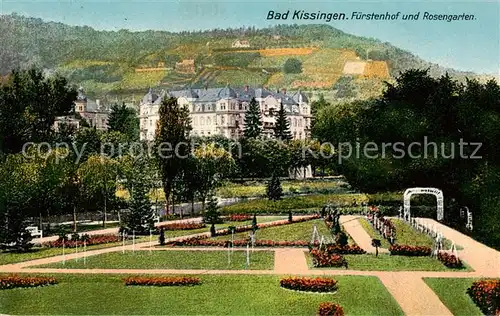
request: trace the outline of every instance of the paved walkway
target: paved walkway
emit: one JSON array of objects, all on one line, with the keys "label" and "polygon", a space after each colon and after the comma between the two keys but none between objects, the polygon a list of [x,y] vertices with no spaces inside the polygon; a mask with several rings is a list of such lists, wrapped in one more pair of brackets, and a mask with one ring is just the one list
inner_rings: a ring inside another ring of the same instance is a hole
[{"label": "paved walkway", "polygon": [[[340,221],[347,233],[349,234],[356,244],[368,253],[376,253],[376,249],[372,245],[372,239],[363,227],[359,221],[359,216],[345,215],[347,216],[341,216]],[[382,248],[378,248],[379,253],[389,253],[388,249]]]},{"label": "paved walkway", "polygon": [[[500,278],[500,253],[448,227],[429,219],[421,219],[435,226],[443,233],[444,237],[464,247],[464,250],[459,252],[459,256],[471,266],[475,271],[471,272],[447,272],[403,271],[398,272],[386,271],[362,271],[339,269],[309,269],[306,259],[305,249],[293,248],[258,248],[258,250],[275,251],[275,265],[273,270],[192,270],[156,269],[74,269],[38,268],[34,266],[78,258],[112,252],[118,252],[124,250],[148,251],[150,249],[156,251],[192,251],[190,250],[201,251],[228,250],[220,247],[200,248],[202,247],[190,248],[175,247],[165,248],[149,247],[157,244],[156,240],[151,243],[145,242],[138,244],[89,251],[85,253],[72,254],[46,258],[13,264],[0,266],[0,272],[29,273],[68,273],[85,274],[90,273],[113,274],[213,274],[217,275],[224,274],[303,275],[358,275],[378,277],[399,304],[406,315],[452,315],[449,311],[422,279],[426,277],[469,278],[487,277],[492,278]],[[346,230],[361,247],[369,250],[371,246],[371,239],[360,224],[357,216],[341,216],[341,222]],[[182,239],[188,236],[183,236],[172,239]]]}]

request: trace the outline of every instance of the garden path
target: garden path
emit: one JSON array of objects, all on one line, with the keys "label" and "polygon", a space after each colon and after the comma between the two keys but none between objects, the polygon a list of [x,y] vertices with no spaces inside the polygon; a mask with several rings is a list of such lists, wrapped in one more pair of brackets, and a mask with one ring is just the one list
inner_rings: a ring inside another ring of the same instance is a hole
[{"label": "garden path", "polygon": [[[346,231],[356,243],[360,247],[368,253],[375,253],[376,251],[375,247],[372,246],[372,239],[370,236],[362,226],[358,219],[360,216],[347,215],[345,216],[341,216],[340,221]],[[382,248],[379,247],[379,253],[389,253],[388,249]]]},{"label": "garden path", "polygon": [[[83,253],[52,257],[25,262],[0,266],[0,272],[7,273],[76,273],[81,274],[92,273],[115,274],[198,274],[264,274],[281,275],[285,274],[302,275],[362,275],[378,277],[399,304],[406,315],[452,315],[449,311],[422,279],[426,277],[471,278],[485,277],[492,278],[500,278],[500,253],[446,226],[429,219],[422,219],[436,225],[436,227],[443,233],[444,237],[462,246],[464,250],[458,252],[460,257],[470,265],[475,271],[469,272],[447,272],[403,271],[398,272],[386,271],[361,271],[338,269],[310,269],[307,263],[304,249],[292,248],[265,248],[275,252],[275,265],[274,270],[201,270],[143,269],[73,269],[39,268],[32,266],[52,263],[84,257]],[[371,239],[360,224],[356,216],[342,216],[341,221],[346,230],[361,247],[371,249]],[[123,248],[121,246],[90,251],[86,252],[87,256],[124,250],[133,250],[134,245],[128,245]],[[151,243],[146,242],[135,245],[137,251],[147,251]],[[203,248],[203,250],[220,250],[225,248]],[[191,250],[191,248],[177,248],[174,250]],[[151,247],[155,251],[164,249]],[[181,239],[187,236],[172,238],[173,239]]]}]

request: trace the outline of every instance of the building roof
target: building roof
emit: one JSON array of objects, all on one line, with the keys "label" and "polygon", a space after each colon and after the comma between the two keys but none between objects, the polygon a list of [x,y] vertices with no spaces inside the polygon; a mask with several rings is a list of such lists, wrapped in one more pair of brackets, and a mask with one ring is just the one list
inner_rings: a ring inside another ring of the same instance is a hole
[{"label": "building roof", "polygon": [[78,90],[77,101],[87,101],[87,97],[86,96],[84,93],[84,91],[83,87],[80,87]]},{"label": "building roof", "polygon": [[143,103],[153,103],[157,100],[159,96],[157,94],[153,93],[152,89],[150,88],[147,94],[143,97],[142,102]]},{"label": "building roof", "polygon": [[295,102],[299,103],[301,102],[308,103],[308,99],[306,95],[299,90],[299,91],[295,93],[292,97]]}]

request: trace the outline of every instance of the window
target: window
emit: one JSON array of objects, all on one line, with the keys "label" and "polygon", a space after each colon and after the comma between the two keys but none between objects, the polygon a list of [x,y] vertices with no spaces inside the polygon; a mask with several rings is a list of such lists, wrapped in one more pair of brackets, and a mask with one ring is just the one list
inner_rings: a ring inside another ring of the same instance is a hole
[{"label": "window", "polygon": [[225,123],[225,117],[223,116],[221,116],[221,124],[224,125]]},{"label": "window", "polygon": [[207,119],[207,125],[211,125],[212,123],[211,124],[211,119],[209,116]]},{"label": "window", "polygon": [[149,125],[152,126],[152,120],[149,120]]},{"label": "window", "polygon": [[302,127],[302,118],[300,118],[299,121],[299,127]]},{"label": "window", "polygon": [[239,104],[239,110],[242,110],[243,109],[243,105],[241,104]]},{"label": "window", "polygon": [[205,121],[204,117],[201,117],[201,120],[200,125],[205,125]]}]

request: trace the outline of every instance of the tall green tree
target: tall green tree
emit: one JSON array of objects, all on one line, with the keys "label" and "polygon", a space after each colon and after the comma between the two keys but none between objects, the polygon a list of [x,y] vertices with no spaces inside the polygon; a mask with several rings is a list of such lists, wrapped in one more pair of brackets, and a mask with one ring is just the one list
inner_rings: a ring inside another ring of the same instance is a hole
[{"label": "tall green tree", "polygon": [[135,140],[139,139],[139,120],[134,109],[127,107],[124,103],[121,105],[115,104],[112,106],[108,121],[109,131],[114,131],[119,132],[127,136],[128,140]]},{"label": "tall green tree", "polygon": [[259,105],[253,97],[249,104],[249,107],[245,114],[244,123],[245,124],[244,129],[244,136],[247,138],[256,138],[260,136],[262,132],[262,121],[260,109]]},{"label": "tall green tree", "polygon": [[[151,185],[149,181],[143,177],[135,177],[131,179],[130,190],[131,198],[129,202],[129,213],[125,221],[127,228],[139,234],[147,234],[154,226],[152,204],[149,197],[149,193],[151,188]],[[148,166],[145,160],[142,159],[137,161],[134,166],[134,173],[144,175]]]},{"label": "tall green tree", "polygon": [[267,196],[269,200],[271,200],[276,201],[281,199],[283,195],[283,191],[279,177],[274,173],[273,174],[270,180],[267,185]]},{"label": "tall green tree", "polygon": [[188,144],[189,134],[192,128],[189,116],[189,111],[187,107],[180,107],[175,98],[170,98],[164,100],[159,110],[159,119],[156,131],[155,144],[155,152],[159,166],[159,172],[161,176],[166,201],[168,206],[172,201],[172,192],[175,180],[182,172],[186,166],[189,152]]},{"label": "tall green tree", "polygon": [[21,151],[26,142],[50,142],[54,137],[53,125],[56,117],[67,115],[73,110],[73,103],[76,99],[77,93],[75,89],[69,86],[65,78],[60,76],[45,76],[40,70],[32,69],[23,71],[12,71],[7,81],[0,81],[0,153],[16,153]]},{"label": "tall green tree", "polygon": [[280,108],[277,114],[276,121],[274,129],[274,136],[278,139],[284,141],[288,141],[292,139],[292,136],[290,130],[290,124],[286,115],[286,112],[284,108],[283,103],[280,103]]}]

